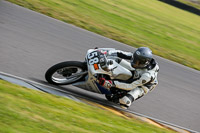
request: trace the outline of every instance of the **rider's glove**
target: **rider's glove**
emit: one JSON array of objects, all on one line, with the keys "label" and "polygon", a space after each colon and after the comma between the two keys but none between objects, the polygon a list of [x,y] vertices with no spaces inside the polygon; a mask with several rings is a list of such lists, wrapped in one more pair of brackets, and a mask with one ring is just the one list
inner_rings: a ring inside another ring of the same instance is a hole
[{"label": "rider's glove", "polygon": [[104,78],[99,78],[99,84],[105,88],[110,89],[110,88],[115,86],[113,81],[111,80],[107,80]]}]

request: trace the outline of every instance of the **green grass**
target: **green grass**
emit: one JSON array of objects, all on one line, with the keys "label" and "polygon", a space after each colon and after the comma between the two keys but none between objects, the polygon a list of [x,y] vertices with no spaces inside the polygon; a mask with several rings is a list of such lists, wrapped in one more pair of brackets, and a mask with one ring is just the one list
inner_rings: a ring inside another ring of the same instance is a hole
[{"label": "green grass", "polygon": [[9,1],[47,15],[63,21],[69,23],[70,23],[88,30],[102,35],[107,37],[127,44],[136,47],[143,46],[147,46],[151,48],[155,54],[163,57],[180,63],[187,66],[200,70],[200,16],[187,12],[164,3],[156,0],[86,0],[7,0]]},{"label": "green grass", "polygon": [[103,133],[107,132],[114,133],[124,133],[128,132],[133,133],[144,133],[142,132],[151,133],[165,133],[173,132],[165,129],[161,129],[146,123],[133,119],[126,119],[113,114],[110,112],[78,102],[73,101],[69,99],[29,89],[12,84],[2,80],[0,80],[0,133],[13,133],[17,132],[22,133],[22,132],[27,133],[57,132],[59,133],[63,132],[68,133],[68,132],[81,133],[89,132],[94,133]]}]

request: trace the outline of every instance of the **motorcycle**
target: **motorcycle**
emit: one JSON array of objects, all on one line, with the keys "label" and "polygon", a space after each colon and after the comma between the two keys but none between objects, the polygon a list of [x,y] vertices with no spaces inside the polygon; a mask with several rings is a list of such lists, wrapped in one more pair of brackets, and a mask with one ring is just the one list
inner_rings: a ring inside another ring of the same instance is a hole
[{"label": "motorcycle", "polygon": [[[112,48],[99,48],[97,49],[89,49],[85,57],[85,61],[84,62],[76,61],[68,61],[59,63],[53,66],[48,69],[45,75],[46,80],[51,84],[58,85],[67,85],[71,84],[82,89],[97,93],[104,94],[107,100],[115,103],[119,103],[119,99],[126,95],[128,91],[122,90],[117,88],[113,88],[107,89],[100,85],[99,80],[100,78],[104,78],[108,80],[113,79],[123,80],[127,80],[132,77],[132,73],[126,68],[121,66],[118,62],[119,58],[115,56],[107,54],[111,50],[116,50]],[[131,64],[124,60],[123,62],[128,64]]]}]

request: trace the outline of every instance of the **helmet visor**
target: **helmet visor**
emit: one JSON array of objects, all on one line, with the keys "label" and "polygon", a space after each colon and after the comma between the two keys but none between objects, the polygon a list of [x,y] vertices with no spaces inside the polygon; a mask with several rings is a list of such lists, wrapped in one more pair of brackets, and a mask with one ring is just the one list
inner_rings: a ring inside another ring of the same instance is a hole
[{"label": "helmet visor", "polygon": [[144,59],[132,58],[131,63],[132,67],[137,68],[144,68],[150,63],[150,59]]}]

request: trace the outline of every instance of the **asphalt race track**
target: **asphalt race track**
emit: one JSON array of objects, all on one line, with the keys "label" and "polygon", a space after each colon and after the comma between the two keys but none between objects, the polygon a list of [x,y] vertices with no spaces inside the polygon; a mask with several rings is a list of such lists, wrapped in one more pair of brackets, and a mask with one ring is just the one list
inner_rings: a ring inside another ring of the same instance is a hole
[{"label": "asphalt race track", "polygon": [[[45,82],[44,75],[45,71],[51,66],[57,63],[68,60],[84,60],[87,49],[97,47],[115,47],[113,48],[129,51],[133,51],[133,48],[124,44],[115,41],[76,27],[43,15],[1,0],[0,1],[0,71],[28,79],[41,82]],[[167,60],[159,57],[155,57],[160,65],[159,84],[155,90],[133,104],[129,109],[130,110],[171,123],[187,128],[200,132],[200,72]],[[66,90],[75,92],[95,99],[105,101],[104,96],[92,93],[70,86],[65,86]]]}]

